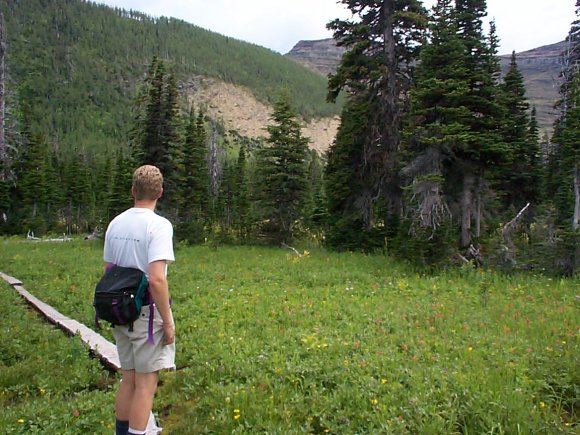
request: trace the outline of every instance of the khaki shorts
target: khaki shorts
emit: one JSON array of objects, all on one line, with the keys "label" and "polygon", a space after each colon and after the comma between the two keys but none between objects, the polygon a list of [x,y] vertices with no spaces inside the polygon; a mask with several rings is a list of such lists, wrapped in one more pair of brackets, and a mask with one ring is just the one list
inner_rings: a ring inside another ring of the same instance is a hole
[{"label": "khaki shorts", "polygon": [[118,353],[122,370],[134,370],[139,373],[150,373],[158,371],[162,369],[175,369],[175,343],[168,345],[163,345],[163,321],[156,307],[154,309],[153,332],[154,341],[153,345],[148,342],[148,329],[150,313],[150,306],[144,306],[141,312],[141,316],[134,323],[132,332],[130,332],[128,326],[115,326],[112,331],[116,341]]}]

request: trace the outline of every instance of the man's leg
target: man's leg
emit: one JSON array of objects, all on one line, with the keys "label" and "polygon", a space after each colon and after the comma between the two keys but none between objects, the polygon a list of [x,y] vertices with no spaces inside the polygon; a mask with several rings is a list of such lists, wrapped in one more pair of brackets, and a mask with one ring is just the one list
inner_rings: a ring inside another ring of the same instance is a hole
[{"label": "man's leg", "polygon": [[129,425],[130,410],[135,388],[135,370],[122,370],[122,378],[116,398],[116,429],[117,435],[123,435],[127,433]]},{"label": "man's leg", "polygon": [[130,428],[144,432],[146,428],[152,408],[154,396],[157,388],[158,378],[158,372],[148,373],[141,373],[135,372],[134,379],[134,391],[129,416],[129,424]]}]

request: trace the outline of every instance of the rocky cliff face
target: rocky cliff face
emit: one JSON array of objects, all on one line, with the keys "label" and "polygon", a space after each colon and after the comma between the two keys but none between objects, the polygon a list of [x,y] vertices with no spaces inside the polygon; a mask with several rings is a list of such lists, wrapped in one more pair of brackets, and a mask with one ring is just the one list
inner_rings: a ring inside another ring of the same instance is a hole
[{"label": "rocky cliff face", "polygon": [[[536,48],[525,52],[517,53],[518,65],[523,75],[530,104],[536,106],[539,125],[543,130],[550,131],[556,118],[557,113],[553,106],[558,100],[559,76],[561,68],[560,56],[565,46],[564,42],[558,43]],[[333,39],[324,39],[312,41],[299,41],[286,56],[290,57],[310,68],[324,75],[335,72],[344,52],[343,48],[337,47]],[[509,64],[511,54],[501,56],[502,69],[505,74]]]},{"label": "rocky cliff face", "polygon": [[345,49],[341,47],[337,47],[333,39],[329,39],[306,41],[299,41],[286,56],[294,59],[315,71],[320,73],[326,76],[330,73],[335,73]]},{"label": "rocky cliff face", "polygon": [[[544,46],[516,54],[519,69],[523,76],[526,88],[526,95],[530,104],[536,106],[539,125],[546,131],[551,131],[555,120],[558,115],[557,110],[553,108],[559,99],[559,87],[561,83],[560,75],[562,66],[561,61],[561,55],[565,47],[565,41]],[[509,65],[511,55],[501,55],[502,70],[505,74]]]}]

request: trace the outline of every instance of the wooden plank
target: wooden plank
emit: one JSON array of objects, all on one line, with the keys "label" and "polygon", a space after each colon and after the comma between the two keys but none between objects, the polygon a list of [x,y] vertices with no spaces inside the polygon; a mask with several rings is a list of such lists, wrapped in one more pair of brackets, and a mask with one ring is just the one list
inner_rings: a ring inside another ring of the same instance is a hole
[{"label": "wooden plank", "polygon": [[116,345],[110,342],[96,332],[77,321],[69,318],[34,296],[23,287],[21,281],[6,274],[0,272],[0,278],[7,282],[34,308],[44,317],[50,322],[54,324],[70,335],[79,335],[83,342],[87,344],[89,348],[109,369],[114,370],[120,369],[120,363],[117,351]]},{"label": "wooden plank", "polygon": [[2,272],[0,272],[0,278],[7,282],[10,285],[22,285],[22,283],[21,281]]}]

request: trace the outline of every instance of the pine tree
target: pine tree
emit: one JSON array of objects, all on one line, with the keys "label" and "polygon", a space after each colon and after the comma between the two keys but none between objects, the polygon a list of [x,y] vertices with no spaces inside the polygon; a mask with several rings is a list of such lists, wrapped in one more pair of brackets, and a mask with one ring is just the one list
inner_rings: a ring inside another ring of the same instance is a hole
[{"label": "pine tree", "polygon": [[[348,238],[346,231],[358,232],[362,229],[371,231],[381,224],[389,226],[392,217],[400,213],[400,195],[398,175],[400,134],[402,112],[406,106],[406,97],[412,75],[412,66],[416,60],[419,47],[423,39],[423,30],[425,23],[425,11],[419,1],[413,0],[394,1],[390,0],[376,1],[341,0],[358,19],[348,20],[335,20],[327,25],[333,32],[338,45],[347,48],[336,73],[330,77],[328,99],[333,102],[341,91],[346,91],[350,108],[343,110],[342,123],[349,126],[329,152],[350,155],[348,164],[350,169],[332,166],[330,171],[351,171],[349,178],[354,182],[346,197],[341,197],[339,192],[348,193],[340,188],[341,181],[332,176],[328,179],[326,192],[330,203],[341,208],[331,211],[330,228],[338,236],[331,239],[338,244],[341,238]],[[362,136],[350,143],[344,142],[350,135],[351,121],[344,118],[352,114],[363,124],[358,129]],[[329,156],[329,160],[346,163],[340,155],[335,159]],[[348,146],[361,148],[360,152],[356,150],[346,150]],[[364,119],[357,116],[360,111],[367,113]],[[354,107],[360,103],[360,110]],[[334,224],[341,227],[333,229]]]},{"label": "pine tree", "polygon": [[469,93],[469,70],[465,63],[465,46],[459,33],[455,12],[451,0],[440,0],[433,9],[433,20],[431,26],[431,40],[421,51],[420,63],[416,72],[416,83],[411,92],[410,110],[405,130],[406,142],[404,147],[406,164],[402,172],[404,176],[406,197],[405,202],[407,225],[402,229],[421,248],[415,252],[408,251],[405,255],[419,257],[422,261],[431,262],[430,253],[434,244],[447,244],[437,236],[450,219],[450,206],[457,209],[461,191],[456,187],[461,177],[453,172],[454,166],[449,162],[454,153],[454,147],[460,147],[469,135],[469,120],[471,113],[462,103]]},{"label": "pine tree", "polygon": [[46,195],[47,197],[45,178],[46,146],[39,134],[30,133],[26,133],[27,139],[27,146],[24,154],[21,158],[17,177],[18,181],[17,185],[20,199],[19,206],[22,225],[21,229],[26,231],[30,230],[39,235],[47,231],[45,219]]},{"label": "pine tree", "polygon": [[560,90],[561,96],[560,115],[554,127],[553,144],[549,158],[549,175],[548,194],[556,210],[556,224],[561,234],[561,243],[562,251],[559,263],[564,265],[564,272],[575,275],[580,269],[580,136],[579,132],[580,126],[580,0],[576,1],[576,13],[577,19],[573,22],[567,39],[568,45],[562,56],[563,64],[562,76],[564,80]]},{"label": "pine tree", "polygon": [[138,165],[147,164],[158,166],[164,177],[164,194],[159,203],[159,208],[168,211],[177,205],[172,203],[178,181],[177,174],[173,173],[180,164],[178,126],[177,89],[174,76],[167,73],[164,63],[155,57],[152,62],[137,101],[137,114],[135,118],[135,125],[132,135]]},{"label": "pine tree", "polygon": [[90,230],[94,223],[94,203],[91,190],[91,178],[85,156],[79,154],[72,157],[70,161],[66,163],[66,180],[67,204],[66,208],[67,212],[66,218],[68,230],[72,232],[85,232]]},{"label": "pine tree", "polygon": [[334,142],[330,150],[324,176],[328,215],[328,227],[326,235],[326,245],[334,249],[341,250],[367,251],[378,246],[372,228],[367,227],[357,202],[363,189],[367,188],[358,167],[363,164],[364,160],[362,156],[367,125],[366,121],[373,110],[369,101],[360,101],[354,97],[347,101],[341,116],[341,122]]},{"label": "pine tree", "polygon": [[132,176],[134,165],[132,158],[126,157],[123,150],[119,149],[116,154],[114,165],[114,173],[110,187],[110,191],[106,202],[107,214],[108,219],[107,223],[117,215],[131,206],[132,202],[131,190],[132,180]]},{"label": "pine tree", "polygon": [[49,230],[61,232],[65,230],[59,224],[62,220],[63,208],[66,192],[63,188],[62,175],[65,171],[63,170],[61,162],[58,157],[57,153],[53,150],[52,152],[47,154],[45,164],[45,177],[47,189],[46,214],[46,221]]},{"label": "pine tree", "polygon": [[412,181],[413,197],[421,199],[416,207],[412,205],[415,214],[426,225],[436,228],[438,219],[447,214],[447,207],[459,210],[460,248],[466,248],[473,243],[473,237],[480,235],[482,208],[485,204],[484,191],[486,173],[492,164],[505,160],[508,153],[496,127],[501,119],[502,112],[498,100],[498,87],[495,81],[499,68],[495,51],[497,42],[492,28],[490,36],[486,37],[482,30],[482,19],[485,15],[485,2],[457,0],[454,8],[449,0],[440,0],[434,10],[435,15],[432,40],[423,50],[411,102],[411,122],[408,147],[408,164],[405,172]]},{"label": "pine tree", "polygon": [[182,161],[179,194],[181,203],[177,231],[178,237],[191,243],[198,243],[204,240],[206,234],[205,229],[209,222],[209,206],[210,202],[209,181],[209,174],[207,160],[207,146],[203,112],[199,110],[196,118],[194,108],[191,107],[188,118],[185,124],[185,136],[182,151]]},{"label": "pine tree", "polygon": [[267,126],[268,135],[266,147],[260,150],[257,163],[257,168],[259,196],[259,204],[262,218],[267,222],[268,231],[273,242],[289,242],[294,235],[295,222],[300,218],[306,198],[307,191],[306,164],[308,138],[302,137],[301,128],[287,94],[282,94],[275,103],[270,125]]},{"label": "pine tree", "polygon": [[208,215],[209,199],[209,181],[207,159],[207,151],[205,127],[203,121],[203,114],[201,109],[196,117],[192,106],[186,128],[185,138],[183,152],[183,186],[181,190],[184,202],[182,208],[182,215],[185,221],[197,220],[201,219],[206,220]]},{"label": "pine tree", "polygon": [[528,203],[538,204],[540,186],[539,181],[539,144],[536,131],[535,138],[530,135],[529,105],[525,96],[525,88],[523,76],[519,71],[515,52],[513,51],[508,71],[501,86],[503,103],[506,111],[501,131],[503,139],[509,149],[509,158],[504,161],[502,167],[497,174],[497,187],[502,197],[504,209],[511,210],[512,215],[524,207]]}]

